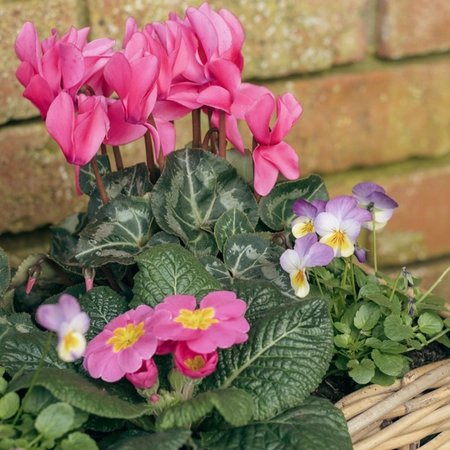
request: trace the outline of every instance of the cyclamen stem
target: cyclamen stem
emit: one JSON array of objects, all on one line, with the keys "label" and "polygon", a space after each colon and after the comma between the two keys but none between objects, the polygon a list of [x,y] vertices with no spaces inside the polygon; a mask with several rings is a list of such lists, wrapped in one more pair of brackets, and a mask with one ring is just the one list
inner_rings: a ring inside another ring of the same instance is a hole
[{"label": "cyclamen stem", "polygon": [[40,265],[43,263],[47,263],[57,274],[65,284],[69,286],[73,286],[75,285],[73,282],[59,266],[52,260],[48,258],[42,258],[36,263]]},{"label": "cyclamen stem", "polygon": [[49,332],[46,344],[43,351],[37,367],[32,379],[29,387],[22,401],[19,409],[16,415],[12,424],[12,427],[14,427],[19,419],[25,406],[26,402],[32,391],[36,383],[41,369],[45,360],[45,358],[49,350],[53,336],[54,332]]},{"label": "cyclamen stem", "polygon": [[225,113],[224,111],[220,111],[219,133],[219,154],[222,158],[226,159],[226,132],[225,117]]},{"label": "cyclamen stem", "polygon": [[200,148],[201,136],[201,122],[200,120],[201,108],[192,111],[192,137],[193,135],[192,146],[194,148]]},{"label": "cyclamen stem", "polygon": [[[163,152],[162,147],[161,147],[158,154],[158,164],[160,171],[160,175],[163,171],[165,166],[165,157]],[[150,114],[149,119],[149,123],[157,130],[156,123],[152,114]]]},{"label": "cyclamen stem", "polygon": [[105,205],[109,203],[109,201],[103,182],[96,160],[96,159],[95,155],[91,160],[91,165],[93,169],[96,181],[97,186],[99,190],[100,195],[103,205]]},{"label": "cyclamen stem", "polygon": [[202,145],[202,149],[206,151],[207,149],[208,151],[208,143],[211,139],[211,147],[215,148],[214,147],[213,137],[214,133],[218,134],[218,132],[217,128],[213,127],[208,130],[208,131],[205,135]]},{"label": "cyclamen stem", "polygon": [[119,146],[113,146],[113,150],[116,166],[117,171],[119,171],[123,170],[124,166],[123,163]]},{"label": "cyclamen stem", "polygon": [[150,180],[152,184],[156,184],[155,165],[153,151],[153,146],[151,138],[150,132],[147,130],[144,136],[145,145],[146,151],[146,157],[147,165],[150,175]]},{"label": "cyclamen stem", "polygon": [[[258,144],[254,136],[252,136],[252,154]],[[261,195],[254,191],[254,195],[257,203],[259,204],[259,203],[261,199]],[[253,163],[253,172],[255,167]],[[255,179],[255,175],[253,178]]]},{"label": "cyclamen stem", "polygon": [[114,278],[111,272],[107,266],[103,265],[102,264],[101,268],[109,282],[114,291],[120,294],[122,291],[122,290],[117,282]]},{"label": "cyclamen stem", "polygon": [[105,144],[103,143],[102,143],[100,148],[101,150],[101,155],[107,155],[107,148]]}]

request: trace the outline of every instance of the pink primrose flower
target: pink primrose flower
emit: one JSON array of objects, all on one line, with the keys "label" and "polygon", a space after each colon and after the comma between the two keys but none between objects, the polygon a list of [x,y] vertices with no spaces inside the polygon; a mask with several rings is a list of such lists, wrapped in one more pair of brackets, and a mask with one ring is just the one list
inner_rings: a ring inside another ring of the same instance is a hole
[{"label": "pink primrose flower", "polygon": [[187,345],[185,341],[178,341],[174,354],[175,365],[182,374],[191,378],[202,378],[209,375],[215,371],[218,361],[218,355],[217,351],[212,351],[214,352],[200,354],[191,350]]},{"label": "pink primrose flower", "polygon": [[359,207],[353,197],[347,196],[340,196],[331,200],[326,204],[325,211],[317,215],[314,222],[315,231],[321,236],[320,242],[333,247],[335,257],[348,257],[354,253],[354,244],[360,232],[362,223],[371,219],[371,213]]},{"label": "pink primrose flower", "polygon": [[[373,215],[375,222],[375,229],[377,230],[383,228],[392,216],[395,208],[399,205],[391,198],[385,194],[386,190],[374,182],[363,182],[354,186],[352,192],[355,199],[360,207],[369,210]],[[373,230],[373,222],[372,220],[364,222],[362,226],[369,230]]]},{"label": "pink primrose flower", "polygon": [[171,316],[165,311],[155,311],[147,305],[142,305],[119,316],[106,325],[103,331],[90,341],[87,346],[83,366],[93,378],[101,378],[106,381],[111,382],[119,381],[125,374],[135,373],[141,368],[142,362],[151,358],[155,353],[157,345],[157,338],[153,333],[154,324],[168,322]]},{"label": "pink primrose flower", "polygon": [[51,304],[39,306],[36,312],[37,321],[48,330],[56,332],[58,336],[57,352],[60,359],[66,362],[72,362],[81,357],[86,349],[86,341],[84,334],[88,331],[90,324],[89,316],[84,312],[82,312],[78,301],[73,297],[67,294],[62,294],[59,299],[58,304]]},{"label": "pink primrose flower", "polygon": [[288,249],[280,256],[280,264],[283,269],[290,274],[291,285],[295,291],[296,296],[302,298],[308,295],[310,288],[307,278],[306,269],[317,266],[324,266],[330,263],[335,255],[332,248],[317,241],[317,237],[315,233],[309,233],[295,240],[294,250]]},{"label": "pink primrose flower", "polygon": [[249,325],[246,319],[242,317],[246,309],[246,304],[243,300],[237,299],[234,293],[227,291],[217,291],[209,294],[202,299],[198,310],[195,297],[188,295],[179,294],[166,297],[163,303],[157,304],[155,311],[169,311],[172,318],[169,323],[163,323],[156,325],[154,331],[159,339],[181,341],[186,341],[186,345],[193,351],[202,354],[211,353],[218,348],[228,348],[235,344],[245,342],[248,338],[247,333],[249,329]]},{"label": "pink primrose flower", "polygon": [[141,389],[149,389],[155,384],[158,379],[158,371],[153,359],[143,360],[141,367],[137,371],[133,373],[128,373],[124,375],[136,388]]},{"label": "pink primrose flower", "polygon": [[[302,108],[292,94],[288,93],[281,97],[277,96],[274,102],[272,94],[265,94],[253,103],[246,111],[245,118],[250,129],[258,145],[253,149],[254,173],[254,187],[256,192],[264,197],[273,189],[280,171],[288,179],[292,180],[299,177],[298,156],[294,149],[283,140],[302,113]],[[273,127],[270,127],[271,116],[275,110],[277,118]]]},{"label": "pink primrose flower", "polygon": [[299,238],[309,233],[315,232],[314,224],[314,220],[318,214],[325,210],[326,202],[322,200],[313,200],[311,203],[304,199],[300,198],[294,203],[293,208],[293,212],[298,216],[292,223],[292,232],[295,237]]}]

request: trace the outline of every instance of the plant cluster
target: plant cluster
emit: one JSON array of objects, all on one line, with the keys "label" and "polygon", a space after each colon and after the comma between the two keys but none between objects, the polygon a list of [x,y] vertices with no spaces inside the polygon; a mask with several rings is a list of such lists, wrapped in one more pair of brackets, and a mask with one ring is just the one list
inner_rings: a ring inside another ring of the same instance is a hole
[{"label": "plant cluster", "polygon": [[[348,374],[358,383],[390,383],[407,368],[407,351],[437,339],[444,341],[449,324],[437,315],[444,301],[418,290],[405,268],[393,282],[376,270],[375,277],[354,264],[354,256],[363,261],[366,252],[355,243],[362,226],[375,231],[386,224],[397,205],[379,186],[367,182],[356,186],[352,195],[329,199],[323,180],[315,174],[299,180],[298,156],[284,139],[303,111],[292,93],[276,97],[265,88],[241,82],[243,31],[239,22],[228,10],[214,12],[206,2],[199,8],[188,8],[184,19],[172,13],[164,24],[152,23],[139,32],[135,20],[128,19],[121,51],[113,50],[114,42],[107,38],[87,42],[88,29],[74,29],[59,39],[56,32],[40,43],[33,23],[25,24],[16,41],[16,53],[22,61],[16,75],[25,88],[24,95],[38,107],[50,135],[58,142],[68,162],[75,165],[78,190],[89,196],[88,211],[70,216],[53,228],[49,253],[32,255],[12,272],[5,254],[0,248],[0,364],[5,370],[0,387],[0,448],[115,449],[149,446],[156,449],[251,449],[256,448],[351,449],[351,443],[343,415],[328,401],[310,395],[328,373]],[[124,168],[118,146],[144,138],[146,162]],[[193,141],[175,152],[175,121],[191,112]],[[254,137],[249,151],[245,147],[236,122],[243,119]],[[112,171],[107,146],[112,146],[117,171]],[[202,115],[209,128],[202,137]],[[280,171],[289,181],[276,182]]]}]

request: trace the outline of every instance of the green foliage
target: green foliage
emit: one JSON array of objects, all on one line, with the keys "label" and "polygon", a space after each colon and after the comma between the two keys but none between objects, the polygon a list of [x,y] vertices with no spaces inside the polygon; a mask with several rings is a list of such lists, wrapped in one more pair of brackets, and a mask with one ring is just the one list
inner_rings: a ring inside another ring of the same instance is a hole
[{"label": "green foliage", "polygon": [[197,259],[188,251],[177,245],[170,244],[153,247],[136,259],[139,267],[139,271],[135,278],[134,293],[134,299],[130,306],[136,306],[140,304],[147,304],[153,307],[164,300],[166,296],[177,294],[184,294],[193,295],[199,300],[212,291],[220,290],[220,284],[208,273]]}]

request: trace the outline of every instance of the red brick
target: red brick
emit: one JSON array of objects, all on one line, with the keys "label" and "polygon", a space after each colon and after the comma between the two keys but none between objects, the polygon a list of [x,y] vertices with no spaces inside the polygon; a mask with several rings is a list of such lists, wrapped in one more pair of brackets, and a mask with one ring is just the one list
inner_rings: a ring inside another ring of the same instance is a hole
[{"label": "red brick", "polygon": [[450,85],[448,75],[450,71],[450,57],[437,62],[413,63],[384,67],[373,72],[360,72],[269,84],[268,87],[279,94],[289,91],[295,95],[304,108],[303,114],[286,139],[298,152],[302,174],[313,172],[326,173],[342,171],[355,166],[375,166],[399,161],[416,156],[443,155],[449,151],[450,141]]},{"label": "red brick", "polygon": [[380,0],[379,9],[377,53],[381,56],[394,59],[406,56],[446,51],[450,49],[450,2],[446,0]]},{"label": "red brick", "polygon": [[[361,9],[367,0],[287,0],[281,1],[267,0],[262,2],[242,1],[227,2],[226,7],[240,19],[246,33],[244,48],[245,65],[244,76],[248,78],[268,78],[290,74],[321,70],[335,65],[361,60],[365,53],[365,42]],[[188,3],[180,0],[144,0],[123,6],[122,0],[87,0],[91,18],[93,37],[108,36],[122,41],[126,17],[134,16],[141,27],[149,22],[167,20],[169,12],[174,11],[183,17],[187,5],[198,7],[205,0],[192,0]],[[210,0],[210,4],[216,11],[224,6],[224,1]]]},{"label": "red brick", "polygon": [[14,42],[25,21],[34,21],[41,40],[51,35],[52,28],[56,28],[60,32],[60,36],[68,31],[71,25],[80,26],[81,22],[79,18],[79,0],[48,0],[44,2],[37,0],[16,0],[14,1],[1,1],[0,6],[0,37],[0,73],[2,81],[0,85],[0,125],[12,119],[16,120],[39,116],[38,111],[30,102],[22,97],[24,89],[16,79],[15,73],[20,63],[14,52]]},{"label": "red brick", "polygon": [[0,129],[0,191],[0,233],[7,232],[19,232],[31,230],[50,223],[56,223],[66,216],[85,209],[86,203],[86,196],[80,197],[75,193],[74,172],[73,167],[67,163],[60,149],[49,137],[42,122],[18,126],[8,126]]},{"label": "red brick", "polygon": [[[399,206],[385,228],[381,230],[377,237],[378,259],[379,265],[402,265],[417,261],[421,261],[446,255],[450,255],[450,239],[448,231],[450,220],[450,155],[441,158],[411,161],[385,168],[354,171],[325,178],[331,197],[339,195],[351,195],[351,189],[357,183],[363,181],[373,181],[384,187],[388,195],[398,202]],[[368,234],[361,236],[362,241],[367,240]]]}]

